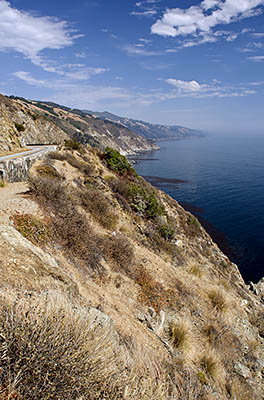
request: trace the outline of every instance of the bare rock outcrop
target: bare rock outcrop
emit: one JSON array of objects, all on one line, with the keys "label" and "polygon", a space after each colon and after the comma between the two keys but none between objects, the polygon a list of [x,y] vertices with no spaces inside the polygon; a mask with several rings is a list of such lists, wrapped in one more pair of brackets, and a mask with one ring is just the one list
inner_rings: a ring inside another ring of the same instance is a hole
[{"label": "bare rock outcrop", "polygon": [[1,256],[0,269],[0,276],[1,286],[7,285],[17,288],[21,287],[30,291],[36,291],[45,289],[58,288],[68,292],[77,292],[77,288],[74,282],[61,269],[56,259],[40,248],[35,246],[21,235],[14,227],[5,225],[0,225],[0,252]]}]

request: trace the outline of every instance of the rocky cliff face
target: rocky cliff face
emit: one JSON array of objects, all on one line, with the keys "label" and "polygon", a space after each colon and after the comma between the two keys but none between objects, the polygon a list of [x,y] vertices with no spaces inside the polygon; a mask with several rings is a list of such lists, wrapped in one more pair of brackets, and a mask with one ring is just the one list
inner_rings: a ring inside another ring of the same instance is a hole
[{"label": "rocky cliff face", "polygon": [[158,148],[154,143],[145,139],[121,125],[108,121],[104,121],[85,114],[80,111],[57,105],[28,100],[20,98],[0,96],[0,151],[4,152],[23,147],[26,144],[43,144],[62,143],[66,140],[72,139],[77,140],[85,144],[89,143],[103,148],[107,146],[115,148],[124,154],[133,154],[139,152],[150,151]]},{"label": "rocky cliff face", "polygon": [[34,165],[29,182],[30,192],[10,200],[12,185],[0,189],[3,200],[0,205],[0,214],[9,216],[3,219],[0,228],[0,316],[1,341],[0,348],[0,366],[1,388],[6,397],[32,400],[38,398],[69,399],[98,399],[210,400],[247,399],[262,400],[264,391],[264,349],[263,324],[264,310],[262,297],[255,294],[256,289],[262,295],[262,283],[252,291],[245,284],[238,270],[219,249],[195,218],[166,194],[156,189],[135,174],[126,163],[113,152],[111,156],[89,147],[85,152],[62,151],[50,154],[47,159]]},{"label": "rocky cliff face", "polygon": [[32,108],[22,101],[16,101],[0,95],[0,151],[2,152],[11,151],[23,147],[27,144],[33,144],[60,143],[69,137],[50,120],[44,116],[36,113]]}]

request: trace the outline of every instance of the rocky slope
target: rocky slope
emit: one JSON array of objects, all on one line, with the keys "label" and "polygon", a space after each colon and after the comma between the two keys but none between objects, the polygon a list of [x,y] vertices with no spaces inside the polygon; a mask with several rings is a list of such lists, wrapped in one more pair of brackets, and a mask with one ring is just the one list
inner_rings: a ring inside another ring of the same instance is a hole
[{"label": "rocky slope", "polygon": [[153,142],[145,139],[121,125],[110,121],[103,121],[99,119],[83,113],[78,110],[73,110],[56,104],[33,101],[15,97],[8,98],[0,95],[0,151],[7,151],[17,148],[22,147],[26,144],[30,144],[63,143],[64,140],[74,139],[86,144],[88,143],[102,148],[109,146],[117,149],[124,154],[132,154],[151,150],[159,148]]},{"label": "rocky slope", "polygon": [[24,147],[25,144],[50,143],[58,143],[62,142],[66,139],[68,139],[68,135],[59,128],[50,120],[43,115],[35,112],[35,110],[26,103],[18,100],[16,101],[4,96],[0,95],[0,152],[5,152]]},{"label": "rocky slope", "polygon": [[144,137],[148,139],[159,140],[179,139],[195,137],[202,137],[203,133],[199,131],[181,126],[175,125],[170,126],[168,125],[154,124],[139,120],[137,120],[121,117],[108,112],[98,112],[88,111],[86,112],[98,117],[102,119],[116,122]]},{"label": "rocky slope", "polygon": [[3,398],[34,399],[94,399],[215,400],[262,400],[264,391],[264,313],[262,284],[253,288],[257,295],[246,286],[238,270],[219,249],[195,218],[170,197],[138,177],[125,160],[114,151],[103,152],[89,147],[76,152],[65,150],[50,154],[46,160],[34,164],[28,184],[31,191],[18,195],[22,201],[10,201],[11,185],[0,189],[0,195],[8,200],[1,205],[0,248],[0,382],[0,392]]}]

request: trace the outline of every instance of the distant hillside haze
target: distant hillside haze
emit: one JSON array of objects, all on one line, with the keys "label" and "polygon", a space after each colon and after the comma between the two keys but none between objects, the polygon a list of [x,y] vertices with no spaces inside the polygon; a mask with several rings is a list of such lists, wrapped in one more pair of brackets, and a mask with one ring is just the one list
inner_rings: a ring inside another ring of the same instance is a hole
[{"label": "distant hillside haze", "polygon": [[160,140],[171,139],[177,139],[195,137],[203,136],[203,133],[200,131],[192,129],[177,125],[169,126],[170,125],[155,124],[139,120],[130,119],[130,118],[121,117],[106,111],[102,112],[96,112],[89,110],[83,110],[83,112],[97,117],[104,120],[108,120],[113,121],[120,124],[142,136],[148,139]]}]

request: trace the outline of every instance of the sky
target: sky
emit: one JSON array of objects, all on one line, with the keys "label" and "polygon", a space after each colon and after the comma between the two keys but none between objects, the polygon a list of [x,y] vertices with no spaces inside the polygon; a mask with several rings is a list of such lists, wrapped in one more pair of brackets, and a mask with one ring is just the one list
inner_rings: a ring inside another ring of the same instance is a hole
[{"label": "sky", "polygon": [[14,95],[32,99],[51,101],[74,108],[111,112],[119,115],[150,122],[171,125],[181,125],[210,132],[239,133],[264,133],[264,0],[74,0],[47,0],[43,1],[23,0],[0,0],[0,92],[7,95]]}]

